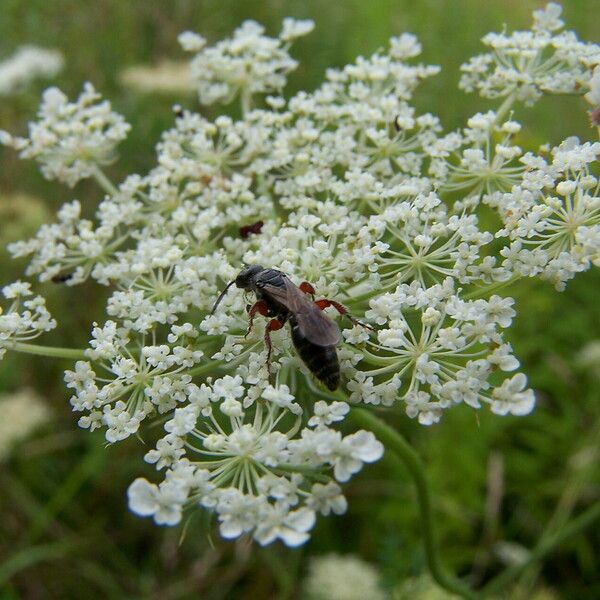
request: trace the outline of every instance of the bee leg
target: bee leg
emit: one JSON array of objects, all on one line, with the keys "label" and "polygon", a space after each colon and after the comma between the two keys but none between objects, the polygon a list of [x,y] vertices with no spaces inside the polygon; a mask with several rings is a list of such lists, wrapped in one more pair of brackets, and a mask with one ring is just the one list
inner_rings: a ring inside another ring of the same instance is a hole
[{"label": "bee leg", "polygon": [[264,340],[267,347],[268,352],[267,357],[267,369],[270,373],[270,366],[272,350],[272,345],[270,337],[270,332],[275,331],[280,329],[285,325],[280,320],[275,318],[270,320],[267,324],[265,329]]},{"label": "bee leg", "polygon": [[308,282],[304,281],[299,285],[299,289],[306,294],[308,294],[312,296],[312,297],[314,301],[315,294],[315,290],[313,286]]},{"label": "bee leg", "polygon": [[258,311],[263,316],[268,316],[268,307],[267,303],[263,300],[259,300],[249,307],[247,309],[249,316],[249,323],[247,331],[244,337],[246,338],[250,333],[252,329],[254,317]]},{"label": "bee leg", "polygon": [[321,299],[314,302],[322,310],[330,306],[334,307],[340,315],[345,316],[355,325],[359,325],[370,330],[375,330],[371,326],[367,324],[360,321],[351,315],[346,308],[341,304],[335,301],[327,299]]}]

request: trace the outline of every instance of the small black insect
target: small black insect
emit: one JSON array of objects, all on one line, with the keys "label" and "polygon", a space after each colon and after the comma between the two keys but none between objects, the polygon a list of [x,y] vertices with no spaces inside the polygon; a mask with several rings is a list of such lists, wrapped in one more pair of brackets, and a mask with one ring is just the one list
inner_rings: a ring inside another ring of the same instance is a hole
[{"label": "small black insect", "polygon": [[239,227],[239,234],[242,239],[246,239],[252,234],[256,235],[260,234],[264,223],[262,220],[260,220],[252,224]]},{"label": "small black insect", "polygon": [[53,276],[50,280],[54,283],[65,283],[71,279],[73,275],[73,273],[57,273],[59,274]]},{"label": "small black insect", "polygon": [[234,281],[230,282],[219,296],[213,308],[213,313],[233,283],[239,288],[256,293],[257,302],[247,308],[249,315],[249,325],[247,334],[251,331],[254,317],[257,312],[266,317],[271,317],[265,329],[264,339],[268,350],[267,365],[270,361],[272,346],[269,333],[282,328],[286,322],[290,323],[292,341],[300,357],[315,377],[333,391],[340,385],[340,367],[335,347],[340,343],[341,335],[337,324],[321,311],[332,305],[340,314],[348,316],[353,322],[358,322],[349,315],[347,309],[339,303],[328,299],[312,300],[307,295],[314,296],[315,290],[309,282],[302,282],[298,287],[281,271],[256,265],[248,265],[243,268]]}]

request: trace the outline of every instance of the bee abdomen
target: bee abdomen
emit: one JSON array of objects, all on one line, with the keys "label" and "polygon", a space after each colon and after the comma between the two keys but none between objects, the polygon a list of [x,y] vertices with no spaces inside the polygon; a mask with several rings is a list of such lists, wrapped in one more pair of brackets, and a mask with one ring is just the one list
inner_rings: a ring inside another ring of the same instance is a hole
[{"label": "bee abdomen", "polygon": [[340,370],[339,363],[335,346],[319,346],[309,341],[301,332],[295,320],[291,320],[291,325],[292,341],[300,357],[316,378],[325,384],[327,388],[333,391],[339,386],[340,378]]}]

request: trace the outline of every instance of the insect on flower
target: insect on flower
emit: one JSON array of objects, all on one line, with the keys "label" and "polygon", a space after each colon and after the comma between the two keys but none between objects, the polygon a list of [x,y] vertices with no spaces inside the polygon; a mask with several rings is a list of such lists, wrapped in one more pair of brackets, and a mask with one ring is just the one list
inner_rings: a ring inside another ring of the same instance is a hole
[{"label": "insect on flower", "polygon": [[340,331],[336,323],[323,313],[323,309],[332,306],[342,315],[347,316],[355,323],[360,323],[348,314],[347,309],[339,303],[329,299],[311,300],[307,295],[314,296],[315,290],[309,282],[303,282],[297,287],[281,270],[267,269],[259,265],[247,265],[240,272],[237,277],[226,286],[213,307],[213,313],[230,287],[234,284],[239,288],[256,293],[257,302],[247,308],[249,315],[249,325],[247,335],[250,333],[256,313],[271,318],[265,329],[264,339],[268,350],[267,364],[269,364],[272,350],[270,333],[282,328],[286,322],[290,323],[292,341],[300,357],[312,373],[332,391],[338,388],[340,377],[340,366],[335,348],[341,339]]},{"label": "insect on flower", "polygon": [[64,273],[59,273],[51,278],[51,282],[59,284],[60,283],[65,283],[68,281],[73,277],[73,273],[69,273],[63,272]]},{"label": "insect on flower", "polygon": [[239,227],[239,234],[242,239],[246,239],[252,234],[256,234],[256,235],[260,234],[264,223],[262,220],[260,220],[252,224]]}]

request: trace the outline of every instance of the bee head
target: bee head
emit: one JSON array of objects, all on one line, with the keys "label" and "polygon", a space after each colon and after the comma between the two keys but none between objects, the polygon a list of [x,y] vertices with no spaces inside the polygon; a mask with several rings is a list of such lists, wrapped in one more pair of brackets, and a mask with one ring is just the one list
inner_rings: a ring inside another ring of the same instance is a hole
[{"label": "bee head", "polygon": [[235,285],[239,288],[243,289],[248,290],[252,288],[252,281],[256,275],[264,270],[263,266],[257,265],[246,265],[239,273],[235,280]]}]

